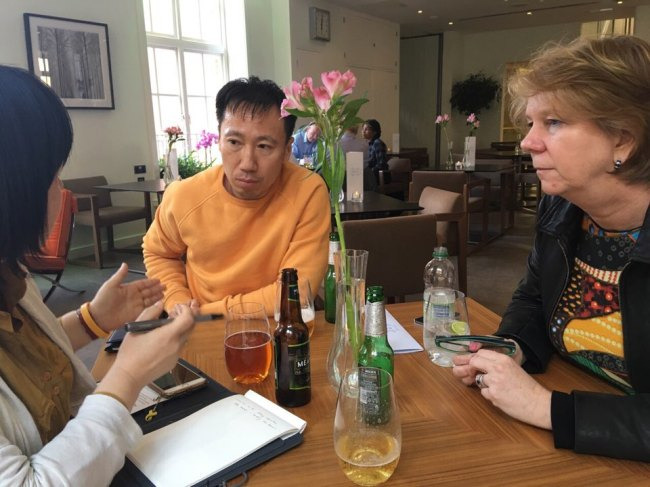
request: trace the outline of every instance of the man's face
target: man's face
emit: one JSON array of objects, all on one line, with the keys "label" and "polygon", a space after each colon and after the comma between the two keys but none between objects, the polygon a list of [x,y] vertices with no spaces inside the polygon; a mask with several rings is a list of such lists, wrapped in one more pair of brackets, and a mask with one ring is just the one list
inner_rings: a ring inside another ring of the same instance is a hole
[{"label": "man's face", "polygon": [[306,132],[306,138],[309,142],[313,142],[317,139],[320,134],[320,128],[316,125],[315,124],[307,127]]},{"label": "man's face", "polygon": [[228,192],[238,198],[248,200],[259,199],[266,195],[280,174],[283,162],[288,159],[291,151],[292,138],[286,141],[284,122],[277,107],[273,107],[264,113],[259,113],[253,118],[242,109],[235,113],[227,108],[220,126],[219,146],[222,157],[225,176],[224,185]]}]

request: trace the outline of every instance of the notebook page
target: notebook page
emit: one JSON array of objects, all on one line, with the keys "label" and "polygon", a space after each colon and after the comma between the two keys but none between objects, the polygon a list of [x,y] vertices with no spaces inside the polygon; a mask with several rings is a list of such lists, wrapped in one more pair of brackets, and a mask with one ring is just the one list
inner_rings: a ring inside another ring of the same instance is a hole
[{"label": "notebook page", "polygon": [[157,487],[187,486],[192,485],[231,465],[279,437],[298,431],[293,426],[241,395],[233,395],[218,401],[176,422],[145,435],[128,457]]}]

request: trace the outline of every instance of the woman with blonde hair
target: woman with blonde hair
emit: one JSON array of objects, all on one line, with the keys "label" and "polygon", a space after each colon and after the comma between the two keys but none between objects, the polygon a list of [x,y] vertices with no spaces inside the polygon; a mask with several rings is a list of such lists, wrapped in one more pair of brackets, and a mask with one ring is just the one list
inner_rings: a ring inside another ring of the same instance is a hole
[{"label": "woman with blonde hair", "polygon": [[[515,100],[512,116],[527,123],[528,131],[520,146],[530,153],[544,193],[538,212],[535,243],[528,260],[528,270],[515,292],[496,334],[516,341],[517,353],[513,358],[488,350],[455,357],[454,375],[468,385],[478,385],[484,398],[516,419],[552,431],[556,447],[573,449],[577,452],[646,461],[650,461],[650,235],[650,44],[635,37],[613,37],[594,40],[577,40],[566,46],[558,45],[542,50],[511,82],[509,88]],[[575,391],[548,391],[527,373],[543,372],[554,352],[621,390],[623,395]]]}]

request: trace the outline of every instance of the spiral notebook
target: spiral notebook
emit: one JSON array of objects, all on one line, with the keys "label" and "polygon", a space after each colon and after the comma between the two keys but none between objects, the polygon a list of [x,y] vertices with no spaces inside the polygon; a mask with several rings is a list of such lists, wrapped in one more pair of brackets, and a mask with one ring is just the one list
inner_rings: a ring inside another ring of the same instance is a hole
[{"label": "spiral notebook", "polygon": [[[116,475],[111,486],[219,486],[224,482],[239,476],[258,465],[298,445],[303,441],[304,421],[252,391],[243,396],[234,393],[206,376],[209,385],[205,388],[157,405],[158,415],[150,422],[145,422],[146,409],[133,414],[145,434],[142,440],[128,456],[124,468]],[[204,376],[199,370],[184,362],[187,366]]]}]

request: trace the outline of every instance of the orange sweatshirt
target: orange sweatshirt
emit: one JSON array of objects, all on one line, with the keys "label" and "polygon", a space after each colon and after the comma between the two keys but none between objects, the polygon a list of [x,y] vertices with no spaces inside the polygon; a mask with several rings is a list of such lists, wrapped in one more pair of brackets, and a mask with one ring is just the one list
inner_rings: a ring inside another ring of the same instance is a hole
[{"label": "orange sweatshirt", "polygon": [[280,176],[265,196],[258,200],[241,200],[228,193],[223,184],[224,173],[221,166],[211,168],[183,181],[173,183],[165,192],[163,200],[143,241],[144,260],[148,277],[160,279],[166,286],[164,306],[169,311],[176,303],[186,303],[193,298],[199,301],[202,313],[225,313],[228,307],[237,302],[250,301],[262,302],[268,315],[273,315],[276,296],[276,284],[281,268],[296,267],[300,278],[308,278],[313,290],[318,289],[326,271],[328,255],[328,234],[330,230],[330,209],[328,192],[322,178],[292,163],[285,162]]}]

